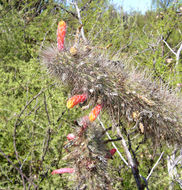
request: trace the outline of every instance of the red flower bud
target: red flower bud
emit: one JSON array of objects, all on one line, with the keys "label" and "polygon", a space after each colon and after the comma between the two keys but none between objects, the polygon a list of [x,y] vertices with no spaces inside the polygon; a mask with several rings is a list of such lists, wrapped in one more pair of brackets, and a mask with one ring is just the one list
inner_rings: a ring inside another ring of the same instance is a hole
[{"label": "red flower bud", "polygon": [[72,168],[62,168],[52,171],[53,172],[50,174],[54,175],[52,174],[58,174],[69,173],[73,173],[76,171]]},{"label": "red flower bud", "polygon": [[70,98],[67,102],[67,108],[72,108],[76,105],[83,102],[87,99],[87,94],[84,94],[80,95],[76,95]]},{"label": "red flower bud", "polygon": [[115,148],[112,149],[108,151],[110,152],[106,154],[105,158],[110,159],[111,159],[114,154],[115,154],[116,150]]},{"label": "red flower bud", "polygon": [[109,151],[112,157],[115,153],[116,151],[116,150],[114,147],[113,149],[112,149]]},{"label": "red flower bud", "polygon": [[103,105],[99,104],[93,109],[92,110],[89,115],[89,119],[90,121],[94,121],[96,119],[100,112],[102,108],[102,106]]},{"label": "red flower bud", "polygon": [[75,139],[75,135],[70,133],[70,134],[67,135],[67,138],[70,142],[70,140],[74,140]]},{"label": "red flower bud", "polygon": [[58,24],[57,35],[57,46],[60,51],[64,49],[64,42],[66,31],[66,23],[64,21],[60,21]]}]

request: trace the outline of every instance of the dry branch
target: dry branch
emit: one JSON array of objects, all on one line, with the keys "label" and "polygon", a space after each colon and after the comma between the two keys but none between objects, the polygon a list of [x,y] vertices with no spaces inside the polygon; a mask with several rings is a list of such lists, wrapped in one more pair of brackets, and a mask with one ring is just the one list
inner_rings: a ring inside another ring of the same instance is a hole
[{"label": "dry branch", "polygon": [[141,179],[139,173],[138,167],[134,159],[133,159],[131,154],[129,150],[125,140],[122,134],[121,133],[120,129],[117,126],[117,134],[122,138],[121,143],[122,141],[122,145],[125,151],[125,153],[127,157],[129,165],[130,166],[134,177],[137,185],[138,190],[140,190],[144,189],[143,184],[142,186]]},{"label": "dry branch", "polygon": [[[37,189],[38,188],[36,184],[31,181],[22,171],[22,170],[15,165],[13,163],[4,152],[0,149],[0,152],[12,166],[18,171],[20,175],[28,181],[30,181],[28,182],[34,186],[34,189]],[[25,185],[24,188],[26,189]]]},{"label": "dry branch", "polygon": [[156,163],[154,165],[147,177],[146,180],[148,181],[152,174],[154,170],[158,164],[162,157],[164,153],[165,152],[162,152]]},{"label": "dry branch", "polygon": [[[81,25],[83,24],[81,19],[80,10],[76,2],[76,1],[72,4],[75,6],[77,13],[79,21]],[[81,29],[81,34],[83,39],[86,44],[87,42],[87,40],[85,36],[83,26]]]},{"label": "dry branch", "polygon": [[163,41],[169,49],[176,57],[176,66],[175,64],[176,68],[179,64],[180,56],[180,54],[182,50],[182,42],[180,42],[180,46],[178,50],[177,51],[177,52],[174,51],[164,39]]},{"label": "dry branch", "polygon": [[[111,143],[116,150],[118,154],[124,163],[128,166],[129,166],[128,162],[126,161],[118,149],[114,142]],[[98,119],[103,129],[106,130],[106,129],[99,117],[98,118]],[[108,138],[108,139],[112,139],[111,138],[108,132],[106,132],[106,134]]]}]

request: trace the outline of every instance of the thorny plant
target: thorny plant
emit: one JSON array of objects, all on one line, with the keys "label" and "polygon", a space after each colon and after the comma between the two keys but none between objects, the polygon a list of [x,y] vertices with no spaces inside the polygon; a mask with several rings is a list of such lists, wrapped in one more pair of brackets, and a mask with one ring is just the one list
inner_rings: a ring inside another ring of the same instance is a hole
[{"label": "thorny plant", "polygon": [[[70,90],[71,96],[66,103],[69,110],[78,104],[85,110],[94,107],[88,116],[83,117],[77,120],[75,124],[75,131],[67,136],[68,141],[64,146],[67,153],[63,159],[67,162],[69,168],[63,168],[52,171],[52,174],[72,173],[76,184],[76,189],[113,189],[114,180],[111,176],[112,170],[109,165],[108,160],[112,158],[115,152],[119,153],[120,157],[125,164],[132,172],[138,189],[148,188],[148,181],[153,171],[163,156],[163,152],[153,167],[146,178],[140,174],[139,167],[139,158],[138,153],[139,147],[149,139],[153,142],[154,155],[157,148],[161,146],[165,143],[170,144],[181,144],[182,140],[182,120],[181,116],[182,112],[182,99],[177,94],[174,89],[169,89],[158,81],[154,81],[152,76],[145,72],[133,68],[129,65],[125,65],[120,61],[115,61],[109,58],[106,51],[111,45],[104,47],[93,46],[85,37],[82,24],[78,29],[74,42],[70,42],[70,47],[65,45],[64,42],[66,31],[66,23],[62,21],[58,24],[57,37],[57,46],[52,45],[41,52],[42,64],[47,67],[48,72],[59,80]],[[47,117],[50,122],[45,93],[46,89],[43,89],[27,103],[18,116],[14,126],[13,142],[18,165],[14,165],[10,158],[0,149],[0,152],[3,156],[13,167],[19,173],[23,183],[24,189],[26,189],[26,183],[29,182],[29,190],[32,184],[36,190],[44,179],[49,171],[49,167],[45,172],[38,184],[32,170],[29,175],[24,173],[22,169],[23,165],[26,160],[21,161],[17,148],[17,127],[24,121],[20,118],[30,104],[41,95],[44,94],[44,103]],[[40,162],[40,167],[44,161],[48,149],[52,133],[52,130],[48,127],[43,149],[44,149]],[[126,155],[123,157],[115,145],[113,141],[120,141]],[[112,130],[116,137],[112,139],[107,131]],[[107,146],[111,142],[115,148],[110,150]],[[101,111],[101,117],[104,116],[104,124],[98,116]],[[75,8],[79,11],[77,4],[75,4]],[[81,21],[80,14],[78,14],[79,20]],[[60,115],[57,121],[62,119]],[[35,112],[38,109],[35,105]],[[171,164],[172,168],[176,164]],[[141,138],[137,139],[138,134]],[[32,165],[29,169],[33,170]]]},{"label": "thorny plant", "polygon": [[[96,106],[92,110],[89,115],[84,117],[77,121],[78,126],[74,133],[67,136],[69,142],[65,145],[68,155],[64,157],[72,166],[72,168],[63,168],[52,172],[52,174],[59,173],[74,173],[76,179],[77,185],[76,189],[112,189],[112,183],[108,172],[107,159],[111,158],[116,149],[108,150],[107,143],[117,140],[120,140],[126,155],[128,162],[123,159],[131,170],[135,179],[138,189],[148,188],[148,181],[149,177],[145,178],[139,173],[136,152],[141,144],[148,139],[152,140],[154,148],[166,142],[172,144],[182,142],[182,120],[181,116],[182,110],[181,106],[182,100],[174,91],[169,91],[163,84],[153,80],[151,76],[144,72],[139,71],[129,65],[124,65],[119,61],[116,62],[109,59],[103,50],[110,48],[110,45],[104,48],[92,46],[87,41],[82,30],[81,34],[82,25],[78,28],[76,37],[71,47],[64,47],[64,42],[66,27],[66,23],[62,21],[58,23],[57,37],[57,47],[53,46],[44,49],[41,55],[43,65],[45,65],[50,75],[57,77],[64,85],[68,87],[71,92],[72,96],[67,102],[67,109],[72,108],[79,103],[84,111],[92,106]],[[99,120],[100,124],[95,121],[101,110],[105,114],[112,126],[111,128],[118,134],[116,139],[105,140],[105,134],[109,134],[101,121]],[[135,151],[132,146],[132,136],[137,134],[143,134],[143,140],[138,142]],[[160,160],[163,154],[161,154]]]}]

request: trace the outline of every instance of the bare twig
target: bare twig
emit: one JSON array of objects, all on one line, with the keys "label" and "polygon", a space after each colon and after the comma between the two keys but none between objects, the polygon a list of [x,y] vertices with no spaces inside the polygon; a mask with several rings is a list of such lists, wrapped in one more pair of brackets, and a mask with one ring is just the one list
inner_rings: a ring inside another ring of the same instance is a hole
[{"label": "bare twig", "polygon": [[57,7],[61,9],[70,14],[77,19],[78,19],[78,16],[73,12],[69,10],[67,10],[67,9],[60,5],[55,5],[55,7]]},{"label": "bare twig", "polygon": [[128,148],[125,140],[118,126],[117,128],[117,133],[121,138],[122,140],[121,141],[127,157],[129,165],[131,166],[131,169],[137,185],[138,190],[143,190],[144,188],[141,183],[140,175],[139,172],[138,167],[134,160],[133,159],[131,154]]},{"label": "bare twig", "polygon": [[178,156],[175,160],[173,164],[173,167],[170,169],[174,169],[172,168],[176,167],[176,164],[177,166],[179,162],[182,161],[182,155]]},{"label": "bare twig", "polygon": [[19,119],[22,115],[26,109],[33,101],[34,100],[39,96],[46,90],[44,89],[43,89],[29,101],[27,103],[22,110],[18,116],[18,117],[15,124],[17,127],[19,125],[18,120],[19,122]]},{"label": "bare twig", "polygon": [[25,162],[28,158],[28,157],[30,154],[30,152],[29,152],[26,157],[23,161],[21,165],[20,170],[22,168]]},{"label": "bare twig", "polygon": [[19,168],[13,164],[13,163],[4,152],[0,149],[0,153],[4,156],[9,163],[12,164],[12,165],[20,174],[22,176],[28,181],[29,181],[29,183],[33,184],[35,189],[37,189],[38,188],[36,184],[35,184],[24,174],[23,174],[22,170],[19,169],[21,168]]},{"label": "bare twig", "polygon": [[19,158],[19,156],[16,145],[16,138],[17,126],[22,122],[18,120],[20,119],[20,118],[26,109],[32,102],[32,101],[42,94],[45,89],[42,89],[41,91],[28,102],[27,103],[22,110],[18,116],[18,117],[14,125],[13,141],[13,144],[15,152],[16,158],[20,166],[20,169],[19,169],[21,172],[20,173],[22,180],[24,188],[25,190],[26,188],[25,182],[24,180],[24,176],[22,175],[21,167],[22,169],[22,164]]},{"label": "bare twig", "polygon": [[146,189],[149,190],[148,186],[148,182],[145,177],[144,178],[141,174],[140,177],[143,179],[144,183],[145,181]]},{"label": "bare twig", "polygon": [[9,171],[7,173],[5,172],[4,171],[2,167],[3,166],[0,166],[1,172],[2,175],[3,173],[4,177],[5,175],[9,182],[11,182],[13,185],[13,181],[9,178],[7,174]]},{"label": "bare twig", "polygon": [[[38,106],[38,103],[40,101],[36,100],[36,103],[35,105],[30,112],[26,114],[26,115],[24,119],[22,119],[22,123],[24,121],[25,118],[31,115],[33,112],[35,112],[35,110],[37,110],[37,108],[41,107],[42,105],[41,106]],[[38,106],[38,107],[37,107]]]},{"label": "bare twig", "polygon": [[[21,120],[20,122],[20,117],[22,116],[24,112],[31,103],[47,89],[48,88],[45,88],[43,89],[29,101],[26,104],[18,116],[14,125],[13,141],[13,144],[15,152],[16,158],[18,162],[20,167],[19,169],[21,172],[19,172],[21,176],[24,188],[25,190],[26,188],[24,177],[22,174],[22,165],[21,160],[20,162],[18,151],[17,152],[16,139],[17,128],[22,122]],[[51,85],[52,86],[55,84]]]},{"label": "bare twig", "polygon": [[[182,180],[180,178],[180,174],[178,172],[178,166],[177,166],[179,162],[182,162],[182,153],[176,158],[178,150],[178,149],[176,146],[175,148],[171,155],[169,156],[167,156],[167,163],[168,173],[171,179],[171,181],[169,185],[169,188],[172,189],[174,188],[174,182],[177,182],[180,186],[182,189]],[[182,151],[182,148],[181,150],[180,152]]]},{"label": "bare twig", "polygon": [[182,50],[182,42],[181,44],[178,50],[177,49],[176,58],[176,66],[179,64],[180,54]]},{"label": "bare twig", "polygon": [[63,115],[66,113],[67,109],[63,111],[59,117],[58,116],[57,122],[59,122]]},{"label": "bare twig", "polygon": [[48,150],[50,140],[51,132],[50,126],[47,131],[47,134],[43,144],[43,154],[41,160],[41,165],[43,162],[45,157]]},{"label": "bare twig", "polygon": [[22,164],[19,158],[19,156],[16,146],[16,130],[17,126],[15,123],[14,127],[13,140],[13,144],[15,152],[16,158],[19,164],[20,168],[19,169],[21,172],[20,171],[20,176],[21,176],[24,189],[26,190],[26,187],[24,177],[22,174],[22,170],[21,171],[22,165]]},{"label": "bare twig", "polygon": [[157,161],[154,165],[147,177],[146,180],[148,181],[153,172],[155,168],[158,164],[162,157],[164,153],[165,152],[162,152],[158,160]]},{"label": "bare twig", "polygon": [[41,89],[39,93],[35,95],[32,99],[28,101],[18,116],[16,121],[15,124],[17,126],[22,122],[19,122],[19,120],[22,115],[29,105],[38,97],[46,90],[50,87],[56,85],[54,84],[50,84],[52,85],[48,86],[48,88],[43,88],[42,91]]},{"label": "bare twig", "polygon": [[[78,18],[81,25],[83,25],[81,18],[80,11],[80,10],[76,2],[76,1],[73,3],[72,3],[75,7],[77,12]],[[83,39],[86,44],[87,42],[87,40],[85,36],[83,26],[81,29],[81,34]]]},{"label": "bare twig", "polygon": [[179,64],[180,54],[182,50],[182,41],[181,44],[178,50],[176,51],[178,52],[174,52],[174,51],[164,39],[163,41],[169,49],[176,57],[176,68]]},{"label": "bare twig", "polygon": [[90,3],[94,0],[90,0],[81,8],[80,12],[84,11],[88,6],[90,4],[92,4]]},{"label": "bare twig", "polygon": [[47,34],[49,33],[56,21],[57,20],[55,20],[50,27],[51,28],[47,31],[46,32],[44,36],[44,38],[41,44],[40,49],[41,51],[44,45],[44,43],[46,39]]},{"label": "bare twig", "polygon": [[47,118],[50,126],[51,123],[48,111],[47,107],[46,96],[44,92],[44,101],[45,109],[47,116]]},{"label": "bare twig", "polygon": [[163,41],[172,53],[176,56],[176,53],[174,51],[164,39]]},{"label": "bare twig", "polygon": [[113,139],[109,139],[104,141],[103,143],[107,143],[117,141],[121,140],[120,136],[119,138]]},{"label": "bare twig", "polygon": [[[120,152],[116,146],[114,142],[112,142],[113,147],[115,148],[120,157],[127,166],[129,167],[129,165]],[[99,117],[98,116],[98,121],[99,121],[102,127],[106,132],[107,137],[110,139],[112,139],[109,134],[106,130],[106,129]]]}]

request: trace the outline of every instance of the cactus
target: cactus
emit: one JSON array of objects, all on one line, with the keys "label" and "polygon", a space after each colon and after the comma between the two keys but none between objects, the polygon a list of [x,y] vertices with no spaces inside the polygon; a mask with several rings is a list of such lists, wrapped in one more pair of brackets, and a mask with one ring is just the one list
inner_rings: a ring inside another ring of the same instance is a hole
[{"label": "cactus", "polygon": [[[74,45],[59,53],[59,47],[48,47],[41,52],[42,63],[47,69],[50,75],[56,77],[63,85],[68,86],[74,96],[68,100],[67,107],[71,108],[78,103],[83,102],[87,99],[87,103],[93,105],[98,105],[87,116],[78,121],[79,126],[75,133],[75,138],[71,140],[71,152],[63,158],[69,160],[74,167],[78,190],[87,187],[90,189],[112,189],[112,185],[108,171],[108,166],[107,159],[113,156],[116,150],[109,151],[104,141],[105,132],[101,130],[99,125],[94,122],[101,110],[106,113],[106,117],[112,121],[114,130],[116,126],[126,125],[136,133],[140,133],[146,138],[152,139],[153,143],[182,143],[182,99],[174,89],[169,89],[163,84],[153,79],[149,72],[138,70],[129,65],[123,65],[120,60],[117,63],[107,58],[103,49],[86,44],[81,41],[77,45],[77,49],[73,52]],[[84,94],[82,95],[74,95],[76,94]]]},{"label": "cactus", "polygon": [[55,46],[49,47],[43,51],[41,55],[43,64],[47,67],[49,74],[58,78],[65,86],[68,85],[71,90],[71,95],[88,92],[88,99],[94,101],[96,105],[98,100],[102,99],[103,108],[116,122],[121,119],[139,129],[139,122],[144,126],[144,136],[160,141],[177,142],[182,143],[182,98],[173,90],[169,89],[164,85],[156,81],[154,81],[147,71],[143,72],[127,65],[123,68],[120,64],[116,65],[110,60],[105,57],[102,52],[97,49],[97,47],[86,46],[85,44],[80,43],[79,51],[77,52],[77,56],[72,56],[69,51],[59,52]]},{"label": "cactus", "polygon": [[[96,189],[111,190],[112,188],[111,183],[111,176],[109,175],[108,166],[108,159],[112,158],[113,154],[114,156],[115,151],[114,149],[110,150],[109,150],[104,142],[104,133],[102,129],[97,125],[93,123],[90,123],[86,129],[80,128],[77,129],[75,133],[76,133],[75,137],[72,141],[72,145],[68,148],[68,152],[70,152],[62,159],[67,161],[75,170],[74,175],[75,184],[77,184],[77,189],[81,189],[84,187],[88,189]],[[114,181],[113,177],[112,181]]]}]

